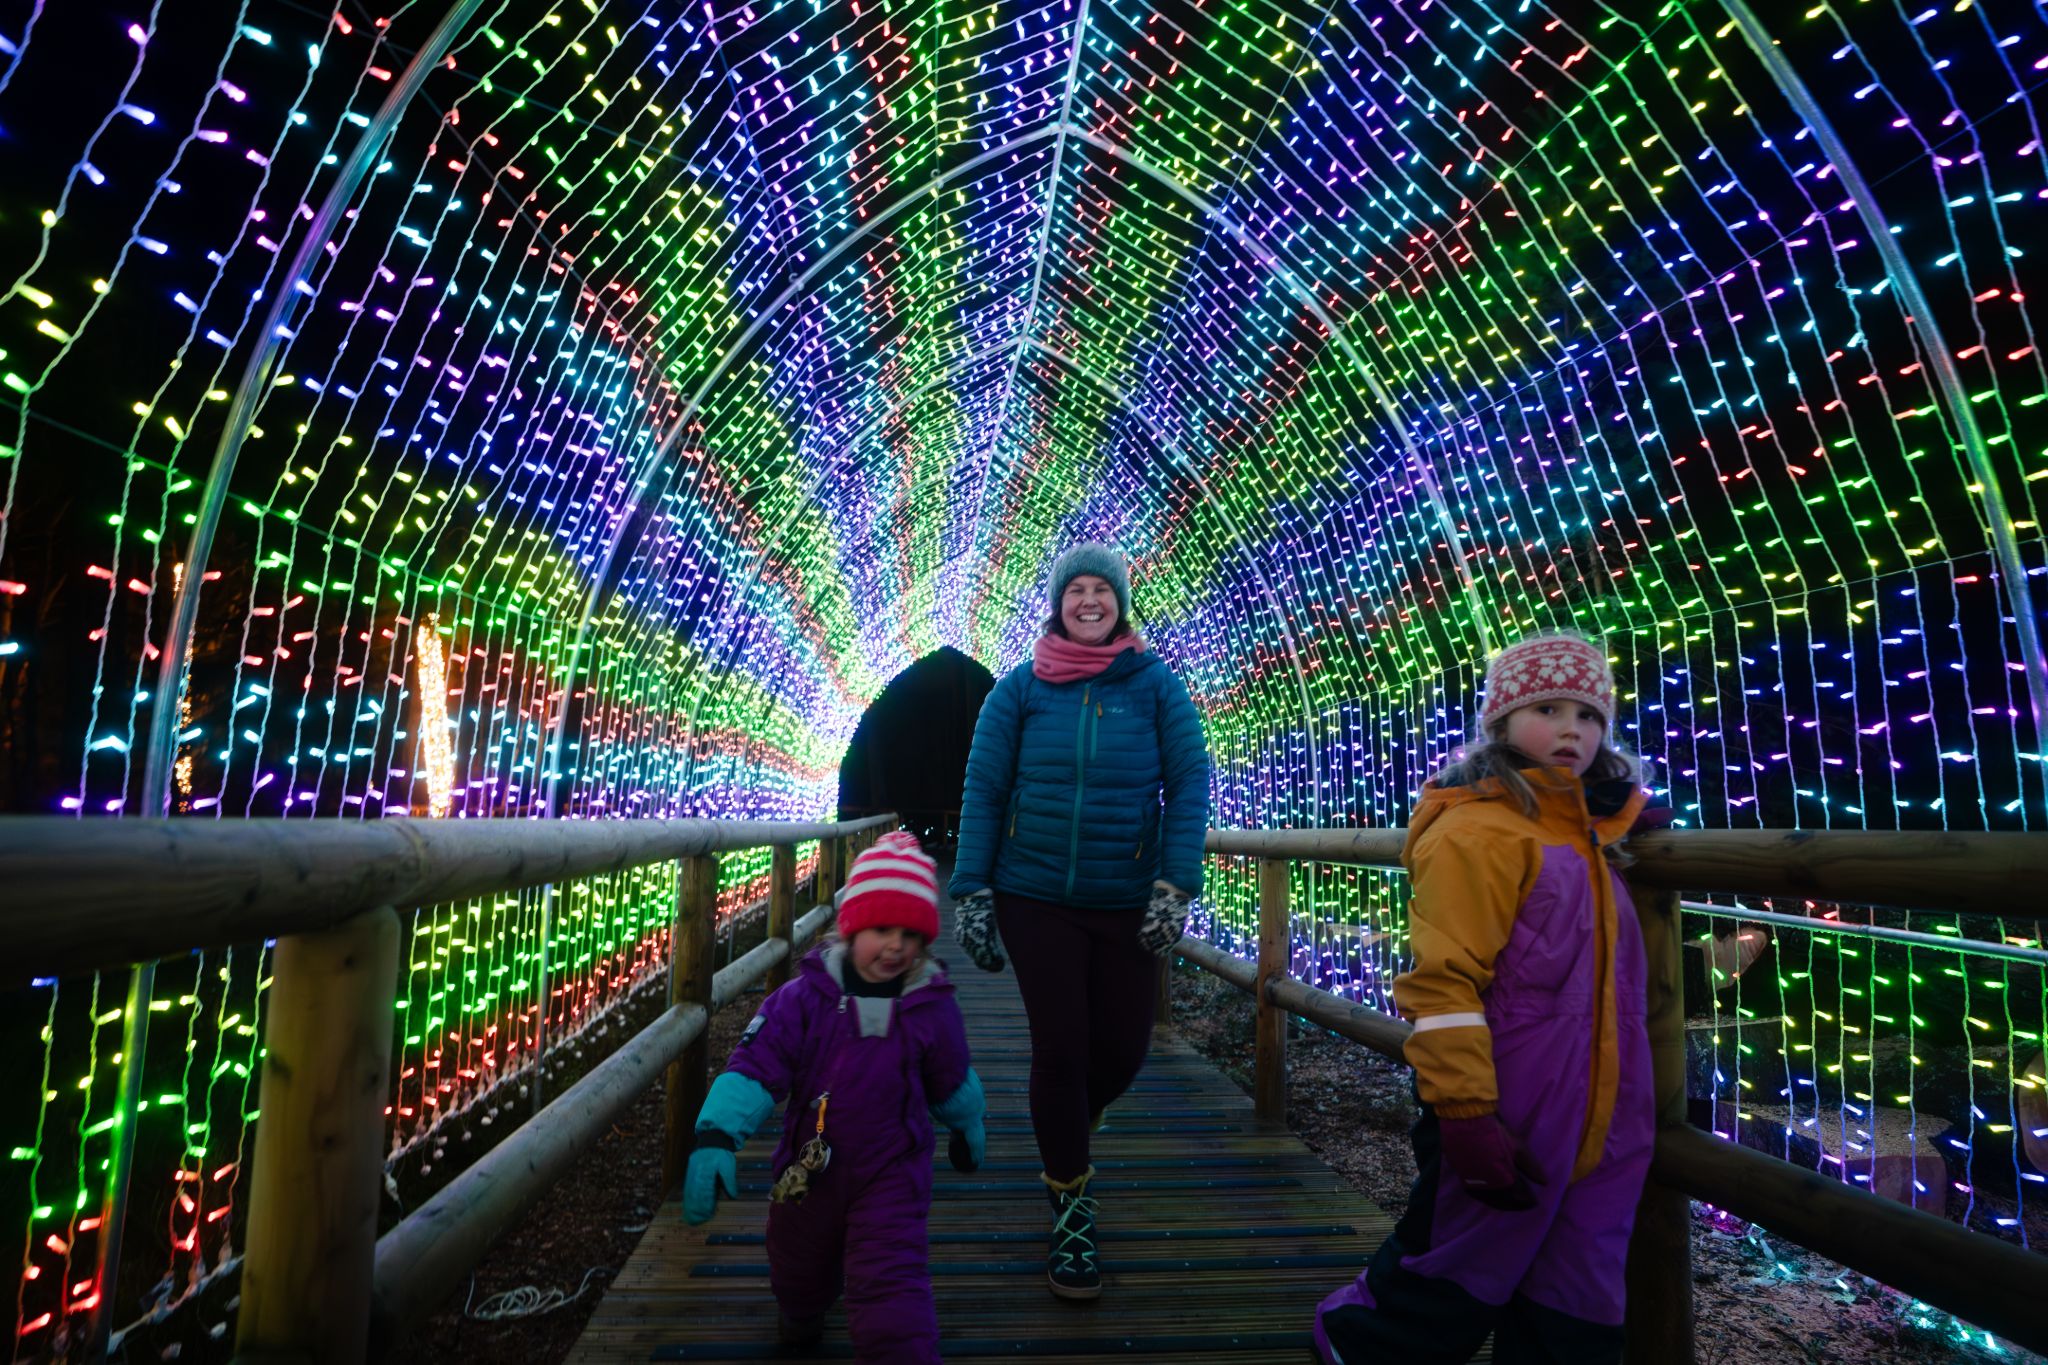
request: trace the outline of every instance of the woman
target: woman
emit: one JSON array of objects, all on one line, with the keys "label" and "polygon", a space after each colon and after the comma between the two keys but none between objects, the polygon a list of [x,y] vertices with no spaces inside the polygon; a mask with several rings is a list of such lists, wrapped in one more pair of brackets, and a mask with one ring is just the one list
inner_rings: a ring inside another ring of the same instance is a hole
[{"label": "woman", "polygon": [[996,972],[1012,957],[1033,1040],[1029,1106],[1054,1213],[1048,1264],[1050,1290],[1063,1298],[1092,1299],[1101,1293],[1088,1141],[1106,1108],[1134,1080],[1147,1052],[1161,961],[1183,934],[1191,897],[1200,893],[1210,771],[1199,716],[1182,684],[1129,626],[1130,588],[1121,556],[1099,543],[1071,546],[1056,562],[1051,587],[1052,613],[1030,659],[997,682],[978,718],[967,768],[957,860],[949,889],[959,901],[957,939],[977,966]]}]

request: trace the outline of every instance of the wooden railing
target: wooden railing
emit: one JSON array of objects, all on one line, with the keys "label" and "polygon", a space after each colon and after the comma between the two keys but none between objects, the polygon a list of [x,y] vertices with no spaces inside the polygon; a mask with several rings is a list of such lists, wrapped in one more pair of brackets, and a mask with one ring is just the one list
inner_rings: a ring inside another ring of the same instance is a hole
[{"label": "wooden railing", "polygon": [[[390,1346],[459,1285],[485,1253],[654,1080],[667,1078],[664,1185],[678,1183],[708,1079],[707,1019],[758,981],[779,985],[802,946],[832,919],[831,899],[853,854],[895,821],[884,816],[834,825],[685,820],[87,821],[38,817],[0,818],[0,872],[15,981],[136,963],[181,952],[275,939],[237,1323],[237,1358],[347,1365],[386,1356]],[[680,862],[667,1010],[381,1238],[377,1236],[401,931],[397,908],[424,907],[668,861]],[[713,973],[718,853],[764,847],[772,849],[765,942]],[[795,847],[820,841],[811,911],[796,916]],[[111,1265],[102,1271],[101,1304],[114,1303]]]},{"label": "wooden railing", "polygon": [[[1647,1013],[1659,1126],[1650,1178],[1638,1210],[1629,1256],[1626,1359],[1688,1365],[1694,1360],[1689,1200],[1704,1201],[2034,1351],[2048,1353],[2048,1257],[1712,1136],[1687,1125],[1679,892],[1781,895],[1882,906],[2041,918],[2039,887],[2048,886],[2048,836],[2029,834],[1724,831],[1665,831],[1631,840],[1635,862],[1627,873],[1649,960]],[[1259,859],[1257,961],[1248,962],[1207,943],[1183,939],[1177,955],[1256,997],[1253,1094],[1260,1118],[1284,1122],[1286,1102],[1285,1023],[1289,1013],[1401,1062],[1408,1023],[1290,978],[1289,863],[1296,861],[1398,868],[1405,830],[1210,831],[1208,853]],[[1815,931],[1840,932],[1846,926],[1816,920]]]},{"label": "wooden railing", "polygon": [[[87,821],[0,818],[0,871],[17,980],[115,966],[203,947],[276,939],[242,1275],[238,1354],[352,1365],[384,1350],[457,1287],[489,1247],[656,1078],[667,1077],[666,1182],[678,1178],[708,1078],[707,1018],[757,981],[779,984],[801,946],[830,919],[830,898],[854,849],[894,822],[891,817],[831,825],[696,821]],[[2048,839],[2040,835],[1682,832],[1639,837],[1630,879],[1651,960],[1649,1018],[1661,1128],[1630,1254],[1629,1358],[1673,1363],[1692,1360],[1689,1199],[1706,1201],[2031,1349],[2048,1351],[2048,1259],[1686,1127],[1678,891],[1732,891],[2011,916],[2039,900],[2025,889],[2048,884]],[[397,912],[671,860],[681,863],[667,1011],[380,1239],[376,1236],[400,928]],[[1408,1024],[1290,978],[1289,862],[1397,866],[1403,831],[1211,831],[1211,854],[1260,860],[1259,959],[1250,963],[1191,939],[1178,954],[1258,998],[1255,1104],[1265,1119],[1284,1118],[1286,1013],[1400,1059]],[[718,853],[771,847],[767,940],[719,972],[711,971]],[[810,913],[796,917],[795,844],[822,841]]]}]

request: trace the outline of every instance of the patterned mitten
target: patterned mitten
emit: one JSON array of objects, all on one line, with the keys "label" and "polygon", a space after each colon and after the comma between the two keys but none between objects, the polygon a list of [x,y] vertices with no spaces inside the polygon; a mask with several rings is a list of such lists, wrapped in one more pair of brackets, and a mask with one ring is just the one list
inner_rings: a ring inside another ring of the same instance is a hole
[{"label": "patterned mitten", "polygon": [[1184,935],[1190,911],[1191,896],[1161,880],[1156,885],[1137,934],[1140,945],[1155,956],[1165,956]]},{"label": "patterned mitten", "polygon": [[972,893],[958,902],[956,910],[956,941],[976,965],[986,971],[1000,972],[1006,964],[998,935],[992,891],[985,889]]}]

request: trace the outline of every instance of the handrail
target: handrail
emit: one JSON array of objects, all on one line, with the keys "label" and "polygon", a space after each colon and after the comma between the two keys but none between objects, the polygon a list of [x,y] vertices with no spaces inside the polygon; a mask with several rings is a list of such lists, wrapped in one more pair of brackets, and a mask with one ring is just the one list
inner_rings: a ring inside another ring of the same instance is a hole
[{"label": "handrail", "polygon": [[694,820],[387,819],[374,821],[244,820],[86,820],[35,816],[0,818],[0,887],[5,887],[13,971],[25,978],[101,969],[183,953],[327,929],[378,907],[432,905],[716,852],[847,836],[891,822],[890,815],[837,824]]},{"label": "handrail", "polygon": [[[378,906],[435,904],[701,854],[862,831],[890,819],[885,815],[836,825],[694,820],[86,820],[36,816],[0,818],[0,877],[9,905],[33,910],[9,923],[15,969],[25,975],[57,975],[330,927]],[[1686,830],[1646,834],[1631,840],[1632,880],[1662,889],[1696,888],[2039,918],[2011,896],[2011,886],[2048,884],[2048,840],[2034,834]],[[1206,847],[1215,854],[1383,866],[1398,865],[1405,829],[1209,831]]]},{"label": "handrail", "polygon": [[[1677,885],[1785,895],[1950,908],[1988,908],[1987,865],[2006,881],[1995,907],[2010,916],[2014,888],[2048,867],[2048,838],[2038,834],[1936,836],[1680,831],[1647,835],[1630,843],[1639,860],[1629,871],[1650,952],[1650,1019],[1660,1124],[1630,1263],[1632,1305],[1639,1273],[1656,1300],[1643,1306],[1676,1322],[1642,1325],[1659,1359],[1691,1360],[1688,1228],[1683,1199],[1697,1199],[1768,1228],[1835,1261],[2037,1352],[2048,1351],[2048,1320],[2037,1307],[2048,1300],[2048,1257],[1698,1131],[1683,1123],[1682,1030],[1675,964],[1658,958],[1676,953]],[[1270,931],[1286,905],[1284,865],[1295,859],[1385,865],[1403,831],[1211,831],[1210,852],[1262,859],[1260,961],[1251,963],[1202,940],[1182,939],[1175,954],[1255,997],[1262,1025],[1254,1078],[1255,1098],[1284,1085],[1284,1046],[1266,1016],[1289,1013],[1401,1062],[1411,1024],[1285,975],[1289,937]],[[1285,1107],[1260,1101],[1261,1118],[1279,1119]],[[1660,1199],[1678,1200],[1675,1227],[1659,1204]],[[1840,927],[1816,919],[1815,931]],[[1631,1339],[1639,1327],[1632,1307]]]},{"label": "handrail", "polygon": [[[707,1029],[709,1016],[700,1004],[673,1005],[527,1122],[377,1241],[371,1314],[372,1358],[380,1357],[460,1284],[488,1247],[532,1206],[587,1145],[603,1133]],[[833,909],[821,905],[797,922],[792,939],[770,938],[717,973],[712,980],[711,1014],[737,998],[829,922]]]},{"label": "handrail", "polygon": [[[491,1242],[537,1198],[625,1104],[667,1070],[666,1168],[679,1172],[707,1077],[707,1018],[757,981],[776,986],[808,936],[829,922],[852,855],[896,821],[887,815],[836,823],[682,820],[83,821],[41,817],[0,817],[0,877],[22,978],[117,965],[218,946],[276,939],[262,1072],[237,1331],[240,1357],[290,1356],[313,1365],[361,1365],[373,1315],[385,1333],[433,1302],[426,1289],[467,1273]],[[669,1010],[527,1124],[379,1242],[376,1236],[400,929],[398,912],[659,863],[678,864],[677,913],[670,939]],[[719,851],[769,848],[768,940],[714,975]],[[795,847],[819,842],[810,913],[796,915]]]},{"label": "handrail", "polygon": [[[625,1102],[665,1066],[671,1081],[671,1160],[682,1149],[703,1081],[704,1018],[757,978],[776,984],[808,930],[830,918],[829,900],[853,848],[894,821],[893,815],[833,824],[683,820],[82,821],[40,817],[0,817],[0,881],[13,908],[18,971],[52,974],[262,938],[307,942],[319,955],[276,975],[273,999],[309,993],[360,961],[392,912],[657,863],[683,865],[669,1011],[550,1107],[548,1122],[523,1128],[376,1246],[378,1331],[401,1331],[449,1274],[459,1276]],[[2048,1300],[2048,1262],[1923,1213],[1673,1127],[1660,1135],[1651,1188],[1697,1198],[1765,1223],[1791,1219],[1784,1231],[1834,1258],[2035,1349],[2048,1348],[2048,1328],[2027,1321],[2015,1306]],[[2048,879],[2048,838],[2041,835],[1683,830],[1651,833],[1631,841],[1639,906],[1658,901],[1675,927],[1677,887],[2015,915],[2013,888]],[[1406,830],[1210,830],[1210,853],[1262,859],[1261,964],[1246,963],[1200,941],[1183,941],[1179,953],[1261,999],[1262,1116],[1284,1108],[1282,1009],[1399,1059],[1407,1024],[1287,977],[1286,861],[1396,867]],[[708,967],[717,851],[772,847],[769,940],[714,977]],[[821,840],[816,910],[799,922],[793,913],[793,845]],[[313,1211],[351,1242],[367,1237],[358,1212],[322,1206]],[[287,1121],[271,1138],[319,1163],[321,1145]],[[289,1102],[289,1080],[268,1057],[262,1084]],[[1673,1059],[1659,1059],[1660,1080],[1684,1097]],[[251,1207],[292,1197],[252,1189]],[[312,1281],[289,1301],[315,1301],[323,1291]],[[363,1240],[363,1296],[368,1298],[370,1243]],[[384,1066],[373,1037],[359,1060]]]},{"label": "handrail", "polygon": [[[396,972],[397,919],[390,907],[280,939],[270,1015],[293,1031],[267,1029],[259,1105],[285,1116],[282,1128],[269,1117],[257,1129],[259,1153],[249,1193],[251,1238],[243,1260],[237,1351],[241,1358],[292,1356],[313,1365],[362,1365],[375,1344],[375,1358],[469,1272],[487,1250],[650,1083],[665,1074],[664,1186],[679,1184],[709,1079],[708,1019],[757,980],[773,988],[810,933],[828,924],[851,861],[894,817],[830,825],[653,821],[621,838],[590,839],[571,832],[548,847],[540,869],[507,835],[562,833],[567,822],[530,822],[530,831],[438,820],[401,825],[419,850],[403,884],[420,897],[489,893],[512,879],[524,884],[674,858],[678,865],[665,1012],[379,1240],[376,1144],[382,1137],[390,1054],[389,978]],[[715,849],[770,847],[768,941],[714,974],[719,874]],[[809,914],[795,915],[794,848],[808,837],[822,836]],[[360,874],[323,880],[325,913],[362,891]],[[340,1000],[325,1018],[299,1002]]]},{"label": "handrail", "polygon": [[[2013,887],[2048,884],[2048,836],[2032,833],[1731,830],[1689,830],[1649,832],[1629,839],[1631,881],[1657,890],[1713,890],[1718,893],[1795,896],[1822,900],[1915,909],[1997,914],[2010,918],[2047,919],[2048,914],[2015,902]],[[1204,847],[1212,854],[1391,867],[1399,866],[1406,829],[1280,829],[1276,830],[1210,830]]]}]

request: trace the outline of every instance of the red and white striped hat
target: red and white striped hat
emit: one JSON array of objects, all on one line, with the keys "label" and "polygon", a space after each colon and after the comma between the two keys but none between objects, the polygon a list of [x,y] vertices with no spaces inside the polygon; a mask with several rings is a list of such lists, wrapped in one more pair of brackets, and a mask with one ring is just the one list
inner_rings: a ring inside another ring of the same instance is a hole
[{"label": "red and white striped hat", "polygon": [[938,885],[935,861],[922,851],[916,836],[904,830],[882,836],[875,845],[854,858],[845,887],[837,895],[839,933],[848,940],[861,929],[900,927],[934,941],[938,935]]}]

